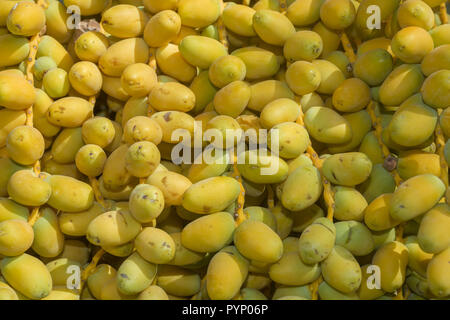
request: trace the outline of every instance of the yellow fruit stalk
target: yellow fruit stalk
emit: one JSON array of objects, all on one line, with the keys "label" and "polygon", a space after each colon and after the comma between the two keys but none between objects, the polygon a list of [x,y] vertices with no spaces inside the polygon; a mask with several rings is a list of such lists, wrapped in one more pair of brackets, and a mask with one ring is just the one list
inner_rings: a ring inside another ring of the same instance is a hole
[{"label": "yellow fruit stalk", "polygon": [[[28,57],[26,61],[26,78],[33,86],[34,82],[34,77],[32,71],[36,58],[37,51],[41,35],[40,34],[41,30],[38,33],[31,37],[29,44],[30,50]],[[29,223],[32,227],[36,221],[39,217],[39,207],[34,207],[29,219]],[[30,106],[26,111],[27,118],[26,125],[33,127],[33,106]],[[38,176],[44,178],[40,174],[40,161],[36,161],[36,162],[33,166],[33,170]],[[46,0],[38,0],[37,5],[41,6],[44,10],[48,6]]]},{"label": "yellow fruit stalk", "polygon": [[[327,180],[323,174],[322,175],[323,193],[325,202],[327,207],[327,218],[331,221],[333,221],[335,205],[334,198],[334,193],[332,189],[331,183]],[[312,161],[314,166],[320,171],[322,171],[323,161],[311,145],[309,145],[306,152]],[[322,276],[321,276],[310,285],[312,300],[318,300],[318,289],[320,284],[323,280]],[[300,114],[296,122],[304,127],[304,116],[301,105],[300,108]]]}]

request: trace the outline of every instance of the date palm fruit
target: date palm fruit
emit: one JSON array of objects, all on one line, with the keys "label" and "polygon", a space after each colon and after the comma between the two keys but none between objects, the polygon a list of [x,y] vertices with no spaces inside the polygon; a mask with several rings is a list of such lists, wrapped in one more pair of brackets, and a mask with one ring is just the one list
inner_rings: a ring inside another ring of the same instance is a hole
[{"label": "date palm fruit", "polygon": [[9,13],[6,23],[8,29],[12,34],[26,37],[34,35],[39,32],[45,26],[46,22],[46,17],[45,12],[42,7],[38,5],[33,2],[23,1],[24,2],[19,2],[13,7]]},{"label": "date palm fruit", "polygon": [[147,14],[143,11],[132,5],[126,4],[118,4],[120,5],[113,6],[103,12],[102,17],[101,24],[104,30],[113,36],[119,38],[126,38],[137,37],[141,35],[148,20]]},{"label": "date palm fruit", "polygon": [[179,15],[174,11],[170,10],[163,10],[151,17],[147,24],[144,23],[145,27],[143,31],[144,34],[143,37],[146,43],[151,47],[161,47],[174,39],[179,33],[181,29],[181,19]]},{"label": "date palm fruit", "polygon": [[295,33],[295,28],[291,22],[287,17],[276,11],[264,9],[260,9],[262,10],[257,10],[253,16],[253,27],[257,35],[265,42],[269,44],[282,46],[291,35]]}]

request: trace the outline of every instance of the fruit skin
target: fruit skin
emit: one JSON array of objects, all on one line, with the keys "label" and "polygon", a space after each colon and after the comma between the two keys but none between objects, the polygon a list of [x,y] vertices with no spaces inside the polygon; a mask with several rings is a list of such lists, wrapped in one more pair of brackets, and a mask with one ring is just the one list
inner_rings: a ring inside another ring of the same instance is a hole
[{"label": "fruit skin", "polygon": [[354,186],[363,182],[368,178],[372,170],[372,164],[368,157],[364,154],[359,152],[350,152],[348,153],[336,154],[329,157],[323,162],[323,173],[328,180],[336,184],[349,187]]},{"label": "fruit skin", "polygon": [[156,59],[158,67],[165,75],[171,76],[180,81],[186,83],[191,83],[197,73],[196,68],[192,66],[184,60],[179,50],[179,46],[172,43],[168,43],[160,47],[156,50]]},{"label": "fruit skin", "polygon": [[132,214],[135,219],[142,223],[148,223],[159,216],[164,208],[164,196],[162,192],[157,187],[145,184],[140,184],[133,190],[130,196],[129,203],[129,207]]},{"label": "fruit skin", "polygon": [[321,270],[319,264],[308,265],[303,262],[297,252],[287,252],[275,263],[270,266],[269,273],[270,278],[275,282],[283,285],[292,286],[303,286],[316,280],[320,275]]},{"label": "fruit skin", "polygon": [[153,173],[160,162],[161,156],[159,151],[156,145],[151,142],[147,141],[141,141],[135,143],[128,148],[125,158],[125,166],[127,171],[134,176],[140,178],[144,178],[149,176]]},{"label": "fruit skin", "polygon": [[446,249],[450,244],[450,238],[447,231],[450,224],[450,207],[445,203],[439,203],[426,213],[421,220],[417,235],[417,239],[420,246],[425,252],[436,254]]},{"label": "fruit skin", "polygon": [[275,80],[267,80],[251,85],[251,97],[247,107],[248,109],[260,112],[267,104],[278,99],[283,98],[294,99],[294,94],[285,83]]},{"label": "fruit skin", "polygon": [[[299,156],[305,152],[310,143],[309,135],[305,127],[298,124],[294,122],[288,122],[275,125],[269,133],[268,140],[268,145],[271,146],[273,142],[274,136],[276,142],[278,138],[279,150],[279,154],[282,158],[289,159],[295,158]],[[274,132],[278,132],[276,136]]]},{"label": "fruit skin", "polygon": [[215,110],[220,114],[229,116],[235,118],[239,116],[245,109],[250,99],[251,95],[251,91],[250,87],[246,82],[240,81],[234,81],[224,87],[217,92],[214,97],[213,101]]},{"label": "fruit skin", "polygon": [[349,142],[341,144],[331,145],[328,147],[329,153],[339,153],[351,151],[361,144],[366,134],[371,130],[372,126],[372,122],[370,116],[366,110],[362,110],[358,112],[344,114],[343,117],[349,124],[352,132],[352,138]]},{"label": "fruit skin", "polygon": [[167,295],[163,289],[158,286],[154,285],[152,285],[140,293],[138,297],[135,299],[140,300],[169,300],[169,299]]},{"label": "fruit skin", "polygon": [[331,286],[325,281],[324,281],[319,285],[318,292],[319,296],[321,300],[360,300],[358,296],[355,292],[347,293],[349,294],[344,294],[341,292],[335,289]]},{"label": "fruit skin", "polygon": [[384,168],[382,164],[378,163],[373,165],[372,171],[369,177],[363,184],[359,186],[359,189],[367,201],[369,203],[382,194],[388,193],[392,193],[395,189],[395,182],[391,174]]},{"label": "fruit skin", "polygon": [[54,141],[51,150],[51,154],[54,160],[61,164],[69,164],[74,162],[76,155],[78,151],[84,144],[82,136],[82,128],[66,128],[61,131]]},{"label": "fruit skin", "polygon": [[414,271],[420,274],[421,276],[426,277],[426,271],[429,263],[433,257],[433,254],[425,252],[420,246],[417,236],[409,236],[405,238],[405,244],[408,250],[408,267]]},{"label": "fruit skin", "polygon": [[283,244],[280,238],[272,229],[262,222],[254,220],[247,220],[241,223],[234,233],[234,244],[241,254],[248,259],[254,260],[267,263],[272,263],[278,261],[281,257],[283,253]]},{"label": "fruit skin", "polygon": [[450,44],[450,38],[449,34],[450,26],[447,24],[443,24],[441,25],[436,27],[429,31],[430,34],[433,39],[435,49],[442,45],[446,44]]},{"label": "fruit skin", "polygon": [[26,165],[32,165],[43,156],[45,147],[44,139],[41,133],[36,129],[32,127],[26,126],[19,126],[15,128],[8,134],[6,142],[6,148],[8,152],[10,158],[19,164]]},{"label": "fruit skin", "polygon": [[360,54],[358,53],[357,59],[354,65],[354,75],[364,81],[371,86],[375,86],[380,85],[393,70],[393,59],[390,53],[386,50],[381,48],[377,48]]},{"label": "fruit skin", "polygon": [[182,24],[193,28],[203,28],[212,24],[217,20],[220,15],[221,8],[219,2],[215,0],[180,0],[178,4],[178,12],[181,18]]},{"label": "fruit skin", "polygon": [[67,26],[67,22],[69,18],[69,15],[66,11],[66,7],[62,3],[58,1],[53,2],[49,3],[48,7],[45,11],[46,23],[46,33],[54,38],[61,43],[67,43],[73,35],[73,30],[70,30]]},{"label": "fruit skin", "polygon": [[111,7],[103,12],[102,15],[101,24],[105,31],[115,37],[120,38],[129,38],[141,36],[148,19],[148,17],[145,12],[132,5],[124,4],[120,4]]},{"label": "fruit skin", "polygon": [[92,206],[88,209],[84,211],[74,213],[66,212],[61,212],[58,216],[59,227],[62,233],[69,236],[85,236],[90,222],[95,218],[106,211],[98,202],[94,202]]},{"label": "fruit skin", "polygon": [[2,275],[13,288],[28,298],[36,300],[44,298],[49,295],[52,288],[52,279],[50,273],[42,262],[38,259],[25,253],[19,256],[3,258],[0,264],[0,268]]},{"label": "fruit skin", "polygon": [[371,233],[369,229],[362,223],[355,221],[344,221],[335,223],[336,233],[336,244],[341,246],[345,248],[351,252],[355,256],[364,256],[370,254],[374,249],[374,241]]},{"label": "fruit skin", "polygon": [[143,4],[146,9],[150,12],[152,13],[156,13],[163,10],[173,10],[177,8],[179,0],[169,0],[161,2],[162,1],[156,0],[143,0]]},{"label": "fruit skin", "polygon": [[213,62],[209,69],[209,78],[212,83],[218,88],[222,88],[231,83],[235,81],[241,81],[245,79],[246,73],[246,66],[244,62],[239,58],[232,55],[228,55],[219,58]]},{"label": "fruit skin", "polygon": [[92,116],[93,110],[93,106],[86,100],[81,98],[75,97],[66,97],[57,100],[48,108],[47,118],[49,122],[55,125],[65,127],[72,128],[81,126],[83,122]]},{"label": "fruit skin", "polygon": [[0,106],[13,110],[22,110],[28,108],[33,105],[36,99],[36,95],[35,90],[31,84],[22,76],[17,75],[7,71],[0,71]]},{"label": "fruit skin", "polygon": [[401,221],[390,216],[390,205],[392,200],[393,194],[391,193],[380,194],[376,199],[372,200],[364,212],[364,221],[366,225],[370,229],[374,231],[382,231],[390,229],[400,224]]},{"label": "fruit skin", "polygon": [[143,37],[146,43],[151,47],[161,47],[173,40],[180,33],[181,27],[181,19],[179,15],[174,11],[170,10],[163,10],[154,15],[145,26],[144,33]]},{"label": "fruit skin", "polygon": [[246,151],[243,156],[245,160],[243,164],[238,164],[238,169],[239,171],[245,179],[257,184],[272,183],[279,183],[285,180],[288,174],[288,166],[284,160],[274,155],[266,155],[260,150],[258,151],[253,150],[249,151]]},{"label": "fruit skin", "polygon": [[136,63],[147,63],[149,56],[149,49],[143,38],[128,38],[117,42],[110,46],[103,55],[99,58],[98,65],[101,71],[108,76],[116,77],[120,77],[125,68],[129,65]]},{"label": "fruit skin", "polygon": [[277,57],[273,52],[257,47],[245,47],[238,49],[234,50],[231,54],[237,57],[243,61],[245,65],[246,69],[246,79],[251,80],[255,80],[270,77],[276,74],[280,68],[280,63]]},{"label": "fruit skin", "polygon": [[201,280],[199,275],[195,272],[178,267],[174,266],[165,265],[161,265],[158,269],[157,283],[156,284],[162,288],[167,294],[174,295],[178,297],[190,297],[194,295],[200,291]]},{"label": "fruit skin", "polygon": [[[400,145],[410,147],[419,145],[424,142],[433,134],[437,121],[438,113],[434,110],[423,103],[421,94],[417,94],[412,96],[403,102],[395,113],[388,126],[389,134],[393,142],[394,142]],[[414,127],[420,128],[420,130],[415,130],[411,133],[411,126]]]},{"label": "fruit skin", "polygon": [[100,92],[102,85],[102,81],[103,81],[101,73],[97,66],[93,63],[88,61],[82,61],[74,64],[71,68],[69,72],[69,78],[71,86],[76,90],[83,95],[87,96],[91,96],[95,95]]},{"label": "fruit skin", "polygon": [[355,291],[360,287],[362,275],[360,266],[350,251],[338,245],[336,245],[325,260],[321,264],[321,268],[323,277],[326,282],[335,289],[340,291],[343,293],[350,293]]},{"label": "fruit skin", "polygon": [[327,258],[327,257],[333,249],[336,237],[336,228],[330,220],[324,217],[317,219],[302,232],[298,242],[298,252],[303,262],[307,264],[312,265],[320,262]]},{"label": "fruit skin", "polygon": [[32,246],[33,251],[40,255],[41,257],[45,257],[52,258],[58,256],[62,251],[64,247],[64,236],[61,232],[58,222],[58,217],[55,212],[55,211],[50,208],[42,208],[41,211],[41,216],[37,220],[33,226],[34,236],[34,240]]},{"label": "fruit skin", "polygon": [[148,141],[152,142],[157,145],[161,142],[162,136],[162,130],[156,121],[152,119],[145,116],[136,116],[128,120],[124,125],[124,133],[123,138],[126,143],[131,144],[140,141]]},{"label": "fruit skin", "polygon": [[436,48],[425,56],[421,63],[421,69],[425,76],[429,76],[433,73],[442,69],[450,69],[450,44],[446,44]]},{"label": "fruit skin", "polygon": [[390,213],[393,218],[398,220],[405,221],[412,219],[430,210],[441,198],[444,194],[445,190],[445,186],[439,178],[430,174],[424,174],[415,176],[407,180],[396,189],[390,203]]},{"label": "fruit skin", "polygon": [[193,251],[200,252],[215,252],[230,244],[232,241],[233,234],[235,227],[233,217],[227,212],[218,212],[212,214],[200,217],[186,225],[181,232],[181,244],[185,247]]},{"label": "fruit skin", "polygon": [[19,300],[19,298],[15,290],[12,288],[7,284],[3,282],[0,282],[0,300]]},{"label": "fruit skin", "polygon": [[323,47],[323,43],[322,39],[318,33],[311,31],[299,31],[289,37],[286,41],[283,48],[284,55],[288,62],[292,62],[300,60],[304,60],[311,61],[318,58],[321,55]]},{"label": "fruit skin", "polygon": [[352,74],[354,66],[353,66],[351,71],[350,64],[351,64],[349,59],[343,51],[339,51],[337,50],[331,52],[324,56],[324,59],[336,65],[342,72],[346,78],[348,78],[352,77]]},{"label": "fruit skin", "polygon": [[255,30],[253,28],[253,17],[256,12],[254,9],[244,5],[228,3],[225,7],[223,11],[222,16],[223,22],[226,28],[235,33],[241,36],[249,37],[256,36]]},{"label": "fruit skin", "polygon": [[297,27],[302,27],[310,25],[316,22],[320,19],[320,8],[325,0],[296,0],[291,3],[287,9],[286,15],[291,22]]},{"label": "fruit skin", "polygon": [[40,206],[46,203],[49,199],[51,195],[52,191],[51,187],[48,182],[38,177],[35,173],[30,170],[19,170],[14,173],[10,178],[8,182],[7,188],[9,196],[16,202],[25,206]]},{"label": "fruit skin", "polygon": [[260,116],[260,122],[263,127],[267,129],[270,129],[276,125],[286,122],[293,122],[297,120],[300,112],[300,106],[294,101],[290,99],[285,98],[281,98],[268,103],[262,110]]},{"label": "fruit skin", "polygon": [[89,61],[95,63],[97,63],[99,59],[106,51],[109,46],[109,42],[106,36],[99,32],[89,31],[82,34],[76,41],[74,47],[75,52],[78,57],[79,58],[84,61]]},{"label": "fruit skin", "polygon": [[257,11],[253,16],[253,27],[257,35],[265,42],[269,44],[275,45],[282,46],[291,35],[295,33],[295,28],[288,18],[277,11],[262,9]]},{"label": "fruit skin", "polygon": [[[240,192],[240,187],[236,180],[232,178],[223,176],[224,177],[214,177],[205,179],[198,182],[189,187],[184,194],[182,204],[184,208],[192,212],[203,214],[218,212],[223,210],[229,206],[236,199]],[[219,191],[222,197],[217,200],[215,196]]]},{"label": "fruit skin", "polygon": [[404,28],[408,26],[415,26],[420,27],[426,30],[430,30],[434,26],[435,22],[433,10],[424,1],[416,0],[408,0],[400,5],[398,9],[398,22],[401,28]]},{"label": "fruit skin", "polygon": [[3,198],[0,198],[0,222],[2,222],[8,220],[20,220],[27,221],[29,216],[29,212],[27,208],[9,199],[5,198],[1,197]]},{"label": "fruit skin", "polygon": [[194,132],[195,122],[194,118],[188,114],[178,111],[160,111],[162,112],[157,112],[152,115],[151,119],[155,120],[162,129],[162,141],[173,144],[183,140],[179,138],[172,137],[174,131],[178,129],[185,129],[190,134],[190,138],[194,136]]},{"label": "fruit skin", "polygon": [[392,50],[395,55],[404,62],[412,64],[419,63],[427,54],[433,50],[434,44],[432,39],[428,32],[419,27],[411,26],[402,29],[396,33],[392,40]]},{"label": "fruit skin", "polygon": [[345,79],[345,77],[341,70],[334,64],[326,60],[319,59],[311,62],[319,71],[321,75],[321,81],[319,86],[317,89],[318,93],[331,95],[342,83]]},{"label": "fruit skin", "polygon": [[57,175],[54,175],[49,178],[49,183],[52,188],[52,195],[48,201],[48,204],[58,210],[69,212],[77,212],[87,210],[92,205],[94,196],[91,186],[85,183],[70,177]]},{"label": "fruit skin", "polygon": [[450,293],[450,279],[448,271],[448,262],[450,258],[450,248],[448,248],[433,257],[433,258],[428,265],[427,272],[427,276],[429,288],[432,293],[437,297],[441,297],[442,298],[448,296]]},{"label": "fruit skin", "polygon": [[26,118],[25,112],[18,110],[14,110],[2,109],[0,112],[0,146],[4,147],[6,144],[7,137],[10,131],[17,127],[25,124]]},{"label": "fruit skin", "polygon": [[296,61],[289,66],[287,70],[285,75],[287,83],[290,89],[298,95],[305,95],[313,92],[319,88],[322,78],[321,74],[318,69],[313,64],[306,61]]},{"label": "fruit skin", "polygon": [[2,48],[0,55],[0,67],[6,67],[15,65],[19,63],[25,59],[28,55],[30,50],[27,38],[13,35],[11,34],[4,34],[0,36],[0,45]]},{"label": "fruit skin", "polygon": [[450,96],[449,90],[450,86],[450,70],[440,70],[431,74],[423,83],[421,90],[424,102],[428,105],[434,108],[440,108],[444,109],[448,107],[448,103]]},{"label": "fruit skin", "polygon": [[184,38],[179,45],[179,49],[184,59],[189,63],[194,66],[198,67],[202,69],[208,69],[213,62],[217,59],[223,56],[227,55],[227,49],[218,41],[214,39],[202,36],[191,35]]},{"label": "fruit skin", "polygon": [[111,211],[103,213],[92,220],[88,227],[86,237],[92,244],[103,246],[118,246],[126,243],[135,238],[141,229],[141,224],[132,217],[131,213],[127,210],[118,209],[120,210]]},{"label": "fruit skin", "polygon": [[187,87],[179,83],[173,82],[169,82],[167,83],[161,83],[157,84],[151,91],[149,98],[149,102],[152,107],[159,111],[169,111],[171,110],[183,112],[187,112],[193,109],[195,105],[195,96],[193,92]]},{"label": "fruit skin", "polygon": [[190,89],[194,92],[196,102],[193,110],[192,108],[192,114],[197,114],[200,112],[204,111],[207,105],[211,103],[218,89],[213,85],[209,79],[208,71],[205,70],[200,72],[193,80],[190,85]]},{"label": "fruit skin", "polygon": [[408,249],[403,243],[396,241],[392,241],[379,248],[373,257],[372,264],[378,266],[380,270],[380,281],[382,290],[386,292],[393,292],[401,287],[405,281],[406,269],[408,261]]},{"label": "fruit skin", "polygon": [[74,62],[72,57],[67,51],[62,44],[61,44],[54,38],[45,34],[41,39],[39,43],[38,50],[36,56],[38,58],[45,56],[49,57],[56,63],[58,68],[64,69],[68,73]]},{"label": "fruit skin", "polygon": [[0,254],[4,256],[19,256],[30,248],[33,241],[34,237],[33,229],[31,227],[26,221],[22,220],[11,219],[0,222]]},{"label": "fruit skin", "polygon": [[239,291],[248,274],[249,263],[239,252],[234,246],[228,246],[216,253],[209,263],[206,275],[206,285],[208,296],[213,300],[228,300],[234,297]]},{"label": "fruit skin", "polygon": [[350,0],[326,0],[322,5],[320,9],[320,16],[321,20],[328,28],[337,30],[341,30],[346,28],[350,26],[354,21],[356,16],[356,12],[355,8],[353,4]]},{"label": "fruit skin", "polygon": [[38,5],[33,2],[24,1],[22,2],[18,2],[11,10],[8,15],[6,23],[8,29],[11,33],[16,35],[29,37],[39,33],[46,23],[46,19],[45,12],[42,7]]},{"label": "fruit skin", "polygon": [[117,287],[119,291],[123,294],[129,295],[133,295],[141,292],[147,288],[151,284],[153,280],[156,276],[157,269],[157,265],[148,262],[141,257],[139,253],[135,252],[124,261],[120,266],[117,272]]},{"label": "fruit skin", "polygon": [[48,121],[47,116],[47,112],[53,101],[44,91],[40,89],[36,89],[36,97],[35,101],[33,105],[33,126],[41,132],[44,137],[52,137],[58,134],[60,127],[52,124]]},{"label": "fruit skin", "polygon": [[117,272],[112,266],[105,264],[99,264],[93,271],[89,276],[87,280],[87,285],[89,290],[96,299],[100,299],[101,290],[110,280],[115,280]]},{"label": "fruit skin", "polygon": [[146,183],[155,186],[161,190],[164,195],[164,200],[166,205],[181,205],[183,201],[183,196],[186,191],[193,183],[187,178],[179,173],[167,171],[168,172],[155,172],[148,178]]},{"label": "fruit skin", "polygon": [[309,108],[305,115],[304,121],[310,135],[310,136],[319,141],[324,143],[339,144],[349,142],[352,138],[352,132],[349,123],[340,115],[335,111],[329,108],[319,106]]},{"label": "fruit skin", "polygon": [[171,261],[174,257],[176,248],[175,243],[168,233],[160,229],[151,227],[147,227],[142,230],[138,235],[135,240],[135,246],[137,251],[145,260],[155,264],[165,264]]},{"label": "fruit skin", "polygon": [[439,155],[430,153],[422,152],[413,150],[409,152],[406,152],[399,157],[397,165],[397,171],[402,179],[405,180],[417,175],[429,173],[438,176],[440,175],[440,164]]},{"label": "fruit skin", "polygon": [[[300,211],[310,206],[316,202],[320,196],[323,190],[321,179],[321,175],[318,169],[311,165],[306,165],[298,168],[290,174],[283,185],[282,192],[281,201],[284,207],[292,211]],[[299,188],[298,181],[307,181],[308,188]]]},{"label": "fruit skin", "polygon": [[52,98],[59,98],[63,97],[67,95],[70,89],[69,78],[67,72],[63,69],[59,68],[55,68],[48,71],[44,76],[42,82],[43,87],[48,95]]},{"label": "fruit skin", "polygon": [[420,70],[420,65],[404,64],[395,68],[384,81],[381,86],[379,92],[380,100],[381,104],[395,106],[399,105],[409,97],[418,92],[424,80],[424,77]]},{"label": "fruit skin", "polygon": [[345,112],[356,112],[361,110],[366,107],[371,99],[371,95],[369,86],[361,80],[357,78],[351,78],[343,81],[339,87],[335,90],[332,97],[333,105],[338,111]]},{"label": "fruit skin", "polygon": [[368,205],[366,200],[361,193],[359,193],[356,189],[348,187],[336,186],[334,191],[335,197],[335,211],[334,216],[337,220],[344,221],[353,220],[358,221],[362,221],[364,216],[364,211]]},{"label": "fruit skin", "polygon": [[323,41],[323,46],[322,55],[325,56],[334,51],[338,49],[340,45],[340,38],[337,32],[327,28],[323,23],[319,21],[314,26],[312,30],[313,31],[319,34]]},{"label": "fruit skin", "polygon": [[108,1],[106,0],[91,1],[85,0],[63,0],[64,4],[66,7],[70,7],[71,5],[75,5],[79,7],[80,12],[81,16],[90,16],[98,14],[102,12],[108,5]]}]

